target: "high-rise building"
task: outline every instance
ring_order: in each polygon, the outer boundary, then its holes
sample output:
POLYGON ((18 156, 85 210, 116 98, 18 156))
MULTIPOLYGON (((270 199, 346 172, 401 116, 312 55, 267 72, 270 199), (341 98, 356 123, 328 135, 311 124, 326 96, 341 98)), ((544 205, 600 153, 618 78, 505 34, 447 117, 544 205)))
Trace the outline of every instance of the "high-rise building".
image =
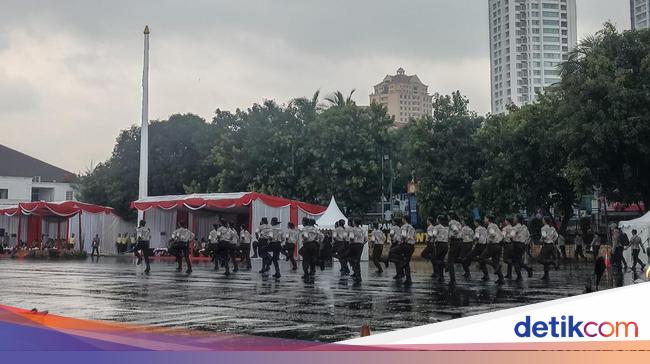
POLYGON ((488 0, 489 8, 492 113, 505 113, 507 104, 523 105, 534 101, 538 91, 560 81, 560 72, 558 68, 561 62, 568 59, 568 53, 577 45, 576 12, 576 0, 488 0))
POLYGON ((650 0, 630 0, 631 20, 631 28, 634 30, 642 29, 646 29, 650 27, 650 0))
POLYGON ((432 115, 432 96, 428 94, 428 86, 422 83, 417 75, 406 75, 403 68, 399 68, 395 75, 386 75, 382 82, 374 86, 374 93, 370 95, 370 103, 375 103, 382 104, 387 106, 388 114, 394 117, 396 126, 403 126, 412 118, 418 118, 428 115, 432 115))

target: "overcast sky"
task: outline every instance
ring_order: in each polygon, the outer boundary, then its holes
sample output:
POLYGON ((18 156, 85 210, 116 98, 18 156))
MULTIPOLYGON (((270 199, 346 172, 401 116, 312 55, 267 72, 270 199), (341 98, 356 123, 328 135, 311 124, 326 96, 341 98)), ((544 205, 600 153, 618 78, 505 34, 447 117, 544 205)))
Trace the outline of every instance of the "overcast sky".
MULTIPOLYGON (((471 107, 481 113, 489 112, 489 56, 487 0, 338 0, 198 1, 62 0, 52 1, 0 0, 0 143, 77 173, 109 157, 118 132, 139 121, 141 104, 142 30, 147 23, 151 29, 150 119, 163 119, 174 113, 192 112, 210 120, 216 108, 232 110, 271 98, 283 104, 295 97, 310 95, 319 88, 324 95, 336 90, 347 92, 356 88, 356 103, 366 105, 372 86, 401 66, 409 74, 416 73, 432 92, 448 93, 458 89, 470 98, 471 107)), ((629 0, 578 0, 578 33, 581 38, 598 30, 609 19, 621 29, 629 29, 629 0)))

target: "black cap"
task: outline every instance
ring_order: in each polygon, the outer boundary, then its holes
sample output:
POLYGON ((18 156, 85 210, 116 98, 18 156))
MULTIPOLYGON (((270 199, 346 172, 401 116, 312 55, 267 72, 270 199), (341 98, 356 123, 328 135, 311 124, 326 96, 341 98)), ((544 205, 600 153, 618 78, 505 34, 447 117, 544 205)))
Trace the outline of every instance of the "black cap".
POLYGON ((271 225, 277 225, 281 223, 278 219, 277 217, 273 217, 271 220, 271 225))

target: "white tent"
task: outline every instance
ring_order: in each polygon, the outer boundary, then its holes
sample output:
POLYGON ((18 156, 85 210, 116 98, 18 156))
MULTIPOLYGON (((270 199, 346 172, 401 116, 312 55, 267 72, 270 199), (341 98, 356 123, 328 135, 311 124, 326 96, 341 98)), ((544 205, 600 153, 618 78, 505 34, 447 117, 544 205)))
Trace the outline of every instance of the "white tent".
MULTIPOLYGON (((347 225, 348 220, 345 216, 341 211, 336 202, 334 197, 332 195, 329 205, 325 211, 316 222, 318 228, 322 230, 333 230, 335 223, 340 220, 344 220, 347 225)), ((369 254, 368 249, 368 244, 366 244, 363 251, 361 261, 368 261, 369 254)), ((362 227, 367 230, 367 226, 362 227)))
POLYGON ((333 195, 326 210, 318 219, 316 223, 319 229, 334 229, 335 223, 342 219, 347 225, 347 219, 343 213, 342 213, 337 204, 333 195))
POLYGON ((624 233, 631 237, 631 230, 636 229, 643 243, 647 246, 648 240, 650 237, 650 211, 644 215, 638 218, 632 220, 624 221, 619 222, 619 226, 624 233))

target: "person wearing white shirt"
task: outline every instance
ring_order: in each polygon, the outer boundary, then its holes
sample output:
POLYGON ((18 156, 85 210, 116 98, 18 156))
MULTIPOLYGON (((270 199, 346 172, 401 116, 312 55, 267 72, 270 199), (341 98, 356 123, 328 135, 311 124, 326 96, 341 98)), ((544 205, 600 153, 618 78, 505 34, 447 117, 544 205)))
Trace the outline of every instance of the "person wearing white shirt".
POLYGON ((484 263, 492 266, 498 278, 496 282, 498 284, 502 284, 505 282, 501 268, 501 260, 502 248, 501 244, 503 239, 503 235, 501 229, 493 222, 493 218, 491 216, 487 216, 483 219, 486 226, 487 224, 488 238, 487 245, 481 256, 481 259, 484 263))
POLYGON ((540 253, 539 260, 542 264, 544 268, 544 274, 541 279, 545 281, 549 281, 549 267, 553 264, 557 268, 555 255, 557 250, 556 246, 559 236, 553 224, 553 219, 549 216, 547 216, 542 219, 544 224, 541 229, 541 234, 542 248, 540 253))

